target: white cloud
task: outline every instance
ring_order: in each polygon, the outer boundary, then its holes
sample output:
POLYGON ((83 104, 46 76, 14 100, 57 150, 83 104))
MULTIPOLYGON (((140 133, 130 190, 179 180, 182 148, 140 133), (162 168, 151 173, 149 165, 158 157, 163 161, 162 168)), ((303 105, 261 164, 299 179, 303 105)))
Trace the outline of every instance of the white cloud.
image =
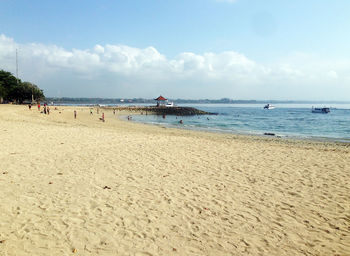
POLYGON ((222 97, 241 98, 278 98, 287 99, 332 97, 335 99, 346 94, 335 89, 330 79, 337 79, 338 84, 344 90, 350 79, 348 72, 350 65, 350 61, 325 61, 303 53, 294 53, 275 63, 264 64, 255 62, 244 55, 233 51, 198 54, 187 52, 181 53, 173 59, 169 59, 152 46, 143 49, 120 45, 97 45, 91 49, 76 49, 68 50, 54 45, 34 44, 18 44, 11 38, 0 34, 0 68, 15 73, 15 50, 19 51, 19 75, 21 79, 36 83, 50 96, 123 97, 153 97, 161 92, 173 98, 177 97, 188 98, 218 98, 222 97), (313 90, 321 85, 325 91, 313 90))

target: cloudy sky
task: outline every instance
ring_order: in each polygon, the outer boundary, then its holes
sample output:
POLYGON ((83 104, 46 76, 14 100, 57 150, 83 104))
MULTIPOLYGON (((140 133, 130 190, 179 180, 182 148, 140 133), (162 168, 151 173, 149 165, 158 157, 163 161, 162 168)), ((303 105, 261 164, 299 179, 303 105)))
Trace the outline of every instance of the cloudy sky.
POLYGON ((350 100, 350 18, 350 0, 321 1, 317 0, 148 0, 56 0, 0 0, 0 69, 16 73, 16 48, 18 53, 19 77, 24 81, 33 82, 43 89, 46 96, 129 98, 139 97, 152 98, 161 94, 170 98, 207 98, 211 99, 227 97, 234 99, 335 100, 350 100))

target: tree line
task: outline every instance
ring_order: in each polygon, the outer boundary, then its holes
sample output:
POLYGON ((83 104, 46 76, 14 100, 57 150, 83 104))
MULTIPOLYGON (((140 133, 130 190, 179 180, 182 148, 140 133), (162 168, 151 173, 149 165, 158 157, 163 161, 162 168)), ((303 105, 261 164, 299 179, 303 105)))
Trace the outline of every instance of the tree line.
POLYGON ((23 82, 19 79, 18 79, 9 72, 0 69, 0 103, 5 102, 13 102, 21 104, 26 101, 39 101, 45 99, 43 91, 36 85, 32 83, 28 82, 23 82))

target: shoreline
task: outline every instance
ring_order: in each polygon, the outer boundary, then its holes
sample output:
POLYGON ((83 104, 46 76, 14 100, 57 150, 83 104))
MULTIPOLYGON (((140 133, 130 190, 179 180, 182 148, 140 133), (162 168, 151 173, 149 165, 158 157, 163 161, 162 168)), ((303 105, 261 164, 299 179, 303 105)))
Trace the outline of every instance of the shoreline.
MULTIPOLYGON (((147 125, 164 126, 179 129, 198 131, 229 134, 235 135, 252 136, 270 137, 282 139, 306 141, 314 141, 334 143, 339 143, 350 144, 350 138, 329 137, 323 136, 314 136, 298 134, 289 133, 280 133, 272 132, 275 135, 270 135, 271 132, 256 131, 238 131, 221 129, 217 127, 214 128, 210 127, 202 128, 204 127, 197 127, 194 125, 191 127, 184 125, 181 126, 168 123, 161 123, 136 121, 134 122, 147 125)), ((105 109, 109 111, 115 109, 119 112, 126 112, 125 116, 126 115, 140 115, 143 111, 139 108, 149 107, 153 107, 148 104, 144 106, 125 104, 126 105, 121 104, 117 105, 105 104, 99 105, 101 104, 58 104, 53 106, 66 107, 73 107, 94 108, 98 107, 101 109, 105 109)), ((153 113, 152 115, 158 115, 153 113)))
POLYGON ((306 255, 346 255, 350 253, 350 204, 350 173, 346 170, 350 164, 350 149, 349 144, 291 140, 165 128, 121 120, 111 111, 105 111, 106 122, 99 121, 102 112, 90 114, 90 108, 74 107, 61 107, 57 110, 51 109, 50 115, 41 114, 34 108, 30 111, 24 106, 0 105, 0 139, 2 143, 0 154, 0 217, 2 221, 0 228, 0 255, 124 255, 306 255), (73 115, 73 110, 77 110, 77 119, 73 115))
MULTIPOLYGON (((342 138, 321 137, 315 136, 313 137, 297 135, 288 135, 280 134, 270 135, 266 135, 262 133, 247 131, 248 132, 240 131, 230 131, 221 129, 211 128, 203 128, 194 126, 190 127, 185 125, 176 125, 168 123, 145 122, 132 120, 132 122, 145 125, 160 127, 164 127, 177 129, 182 130, 205 132, 217 134, 227 134, 235 136, 248 136, 265 138, 272 139, 290 140, 301 141, 308 141, 313 142, 328 143, 343 144, 346 146, 350 145, 350 139, 342 138)), ((128 122, 128 120, 124 120, 123 118, 129 115, 140 115, 140 113, 134 112, 127 112, 127 114, 120 115, 120 120, 128 122)))

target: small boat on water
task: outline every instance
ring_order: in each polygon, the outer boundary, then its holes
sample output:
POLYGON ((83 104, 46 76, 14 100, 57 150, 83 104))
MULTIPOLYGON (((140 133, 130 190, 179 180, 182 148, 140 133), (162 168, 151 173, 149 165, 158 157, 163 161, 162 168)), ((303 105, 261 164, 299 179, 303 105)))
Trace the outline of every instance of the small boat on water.
POLYGON ((164 106, 169 107, 174 107, 174 103, 173 102, 169 102, 164 106))
POLYGON ((326 107, 320 108, 316 108, 312 107, 312 113, 322 113, 326 114, 330 112, 330 108, 326 107))
POLYGON ((266 104, 264 107, 264 109, 273 109, 276 107, 270 104, 266 104))

